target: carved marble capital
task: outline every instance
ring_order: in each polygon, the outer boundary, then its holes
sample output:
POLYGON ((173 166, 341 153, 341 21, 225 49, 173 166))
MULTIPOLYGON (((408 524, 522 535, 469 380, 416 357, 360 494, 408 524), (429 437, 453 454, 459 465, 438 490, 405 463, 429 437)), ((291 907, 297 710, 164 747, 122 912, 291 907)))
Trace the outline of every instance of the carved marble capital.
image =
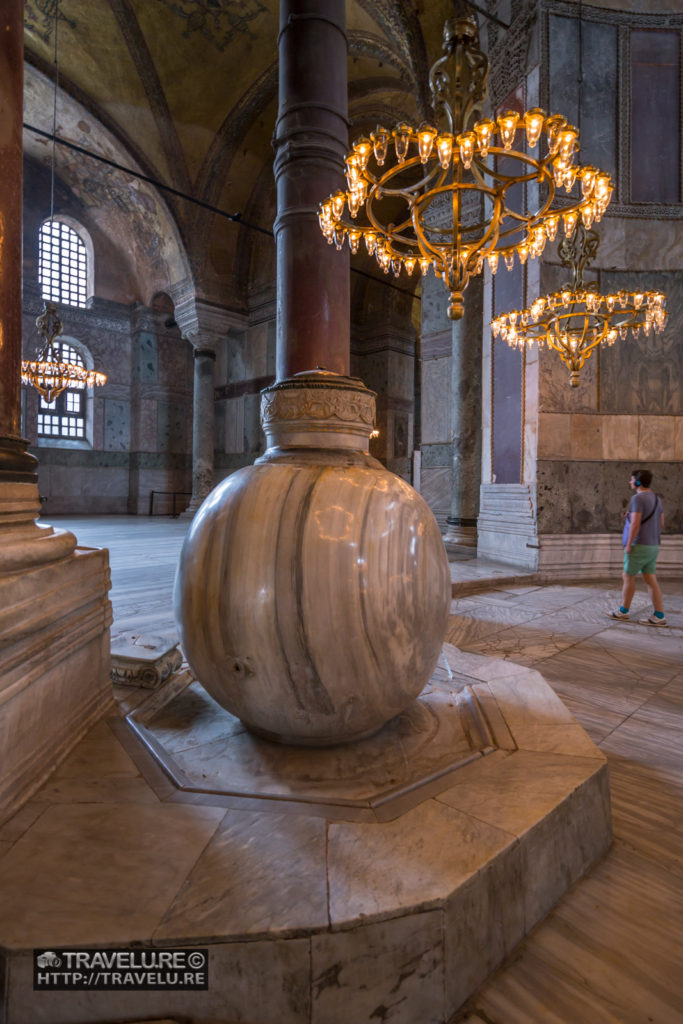
POLYGON ((320 370, 302 373, 274 384, 261 392, 261 421, 270 446, 289 447, 329 447, 367 450, 370 436, 375 422, 375 393, 368 390, 358 379, 320 370))

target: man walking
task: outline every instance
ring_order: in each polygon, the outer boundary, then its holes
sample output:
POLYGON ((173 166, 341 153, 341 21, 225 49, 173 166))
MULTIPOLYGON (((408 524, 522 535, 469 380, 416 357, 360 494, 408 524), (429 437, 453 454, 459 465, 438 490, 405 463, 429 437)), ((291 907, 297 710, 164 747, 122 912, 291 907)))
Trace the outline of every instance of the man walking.
POLYGON ((664 616, 662 594, 655 572, 663 524, 663 508, 661 500, 650 488, 652 473, 646 469, 634 469, 630 479, 630 487, 636 491, 629 504, 622 540, 624 547, 623 583, 620 609, 610 613, 610 618, 628 620, 630 605, 635 592, 635 578, 640 571, 649 590, 653 605, 653 613, 645 622, 656 627, 668 625, 664 616))

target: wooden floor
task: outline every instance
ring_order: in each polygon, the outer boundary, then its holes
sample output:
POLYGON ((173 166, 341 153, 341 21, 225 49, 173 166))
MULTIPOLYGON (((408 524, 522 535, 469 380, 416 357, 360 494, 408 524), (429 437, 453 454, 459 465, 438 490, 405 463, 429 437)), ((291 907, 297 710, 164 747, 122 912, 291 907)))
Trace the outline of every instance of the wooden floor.
MULTIPOLYGON (((608 620, 606 613, 617 604, 618 589, 604 584, 504 586, 493 581, 489 591, 454 601, 447 639, 462 649, 532 665, 541 672, 610 760, 614 837, 612 850, 526 939, 509 962, 487 982, 454 1019, 465 1024, 683 1024, 683 583, 665 583, 668 629, 608 620)), ((72 525, 82 545, 109 545, 112 565, 113 636, 126 632, 174 635, 171 594, 176 561, 188 523, 177 520, 108 517, 53 522, 57 525, 72 525)), ((640 584, 632 611, 636 620, 650 613, 646 595, 640 584)), ((478 572, 475 562, 468 563, 466 579, 478 572)))

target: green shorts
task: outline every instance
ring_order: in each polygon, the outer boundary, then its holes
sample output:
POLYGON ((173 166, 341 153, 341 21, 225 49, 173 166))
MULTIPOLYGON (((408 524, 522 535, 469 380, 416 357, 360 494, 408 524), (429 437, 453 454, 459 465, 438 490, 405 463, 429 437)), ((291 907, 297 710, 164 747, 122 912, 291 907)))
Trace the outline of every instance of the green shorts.
POLYGON ((627 554, 624 548, 624 557, 623 572, 629 575, 636 575, 640 572, 647 574, 654 574, 656 569, 656 562, 659 549, 659 545, 649 545, 638 544, 633 545, 631 553, 627 554))

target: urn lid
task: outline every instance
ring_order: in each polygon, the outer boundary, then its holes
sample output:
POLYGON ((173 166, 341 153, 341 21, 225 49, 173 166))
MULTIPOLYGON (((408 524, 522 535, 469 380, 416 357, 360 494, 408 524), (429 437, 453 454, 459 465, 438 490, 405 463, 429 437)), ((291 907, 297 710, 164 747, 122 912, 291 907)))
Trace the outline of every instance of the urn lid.
POLYGON ((261 421, 270 446, 288 447, 343 448, 368 451, 369 437, 374 428, 375 414, 375 393, 366 388, 361 379, 343 375, 319 367, 314 370, 304 371, 275 383, 261 392, 261 421))

